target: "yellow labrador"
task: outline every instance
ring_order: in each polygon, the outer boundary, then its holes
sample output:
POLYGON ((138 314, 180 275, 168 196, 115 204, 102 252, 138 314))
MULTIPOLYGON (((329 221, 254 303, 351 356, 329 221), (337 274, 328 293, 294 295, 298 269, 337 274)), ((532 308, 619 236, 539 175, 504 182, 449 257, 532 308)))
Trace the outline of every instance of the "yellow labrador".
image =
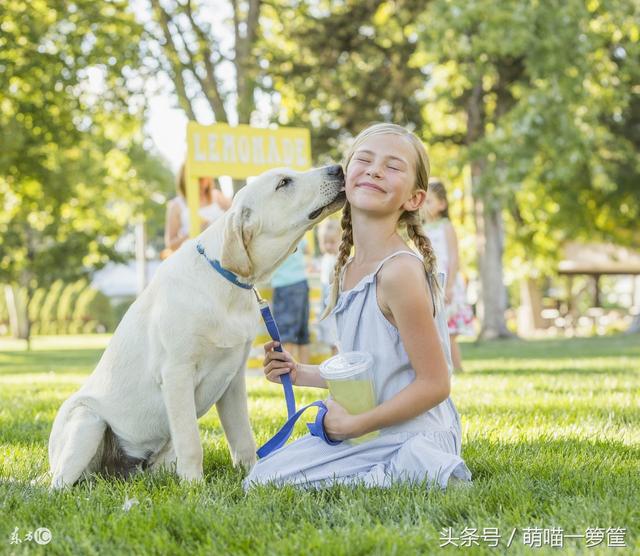
POLYGON ((249 423, 244 372, 249 351, 261 320, 254 292, 237 286, 212 268, 207 258, 220 261, 222 267, 237 275, 239 282, 250 284, 265 280, 296 247, 305 231, 344 204, 344 176, 340 166, 335 165, 300 173, 286 169, 268 171, 238 192, 229 211, 194 240, 188 241, 159 267, 152 281, 125 314, 97 366, 80 390, 62 404, 53 425, 48 447, 53 489, 74 484, 85 473, 104 471, 127 475, 136 468, 174 468, 182 479, 195 480, 203 478, 202 451, 197 420, 216 404, 234 464, 249 468, 255 463, 255 443, 249 423), (197 250, 197 242, 204 248, 204 255, 197 250))

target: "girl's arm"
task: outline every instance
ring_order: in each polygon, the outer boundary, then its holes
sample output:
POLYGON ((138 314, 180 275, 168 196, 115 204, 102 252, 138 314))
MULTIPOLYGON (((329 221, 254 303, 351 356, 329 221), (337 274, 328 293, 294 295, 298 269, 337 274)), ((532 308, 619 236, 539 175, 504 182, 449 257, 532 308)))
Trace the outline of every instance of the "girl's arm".
POLYGON ((447 250, 449 257, 447 273, 446 291, 450 291, 454 283, 459 270, 459 254, 457 236, 454 228, 450 221, 447 221, 445 227, 445 235, 447 250))
POLYGON ((330 437, 339 440, 355 437, 409 420, 440 404, 450 395, 450 381, 446 362, 433 317, 433 307, 423 267, 418 261, 404 257, 399 257, 384 265, 378 276, 378 301, 382 310, 398 329, 415 373, 415 380, 392 398, 369 411, 358 415, 350 415, 338 403, 328 400, 329 411, 325 418, 325 428, 330 437))
POLYGON ((188 238, 180 233, 181 224, 180 219, 180 208, 177 202, 173 201, 170 201, 167 207, 165 226, 165 233, 164 237, 165 241, 165 246, 167 249, 174 250, 178 249, 182 243, 188 238))
POLYGON ((264 372, 267 379, 272 382, 281 383, 280 375, 288 373, 291 373, 291 380, 293 385, 321 388, 327 389, 326 381, 320 376, 317 365, 301 364, 295 361, 287 351, 280 352, 273 350, 279 343, 272 341, 264 344, 265 356, 263 363, 264 372))

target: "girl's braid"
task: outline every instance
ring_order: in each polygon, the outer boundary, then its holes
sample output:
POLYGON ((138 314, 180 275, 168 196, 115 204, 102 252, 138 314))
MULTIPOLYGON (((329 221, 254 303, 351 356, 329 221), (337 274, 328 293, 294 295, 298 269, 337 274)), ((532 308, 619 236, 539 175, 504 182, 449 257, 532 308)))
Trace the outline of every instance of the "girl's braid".
POLYGON ((405 219, 408 235, 418 249, 422 256, 428 279, 434 295, 441 296, 441 287, 436 277, 436 256, 430 240, 423 231, 420 221, 418 211, 406 212, 405 219))
POLYGON ((341 226, 343 231, 338 255, 335 266, 330 299, 328 304, 320 318, 323 319, 328 316, 335 306, 339 295, 340 281, 341 274, 350 254, 353 243, 353 236, 351 218, 350 204, 346 202, 343 211, 341 222, 341 226))

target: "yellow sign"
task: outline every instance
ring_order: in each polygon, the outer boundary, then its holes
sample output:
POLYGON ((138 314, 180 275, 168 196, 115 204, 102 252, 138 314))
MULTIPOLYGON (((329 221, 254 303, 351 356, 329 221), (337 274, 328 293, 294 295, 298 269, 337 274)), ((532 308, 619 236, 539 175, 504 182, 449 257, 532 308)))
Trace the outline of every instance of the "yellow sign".
POLYGON ((198 210, 199 204, 198 177, 209 176, 228 176, 241 179, 256 176, 271 168, 286 167, 300 171, 309 169, 311 164, 310 134, 308 129, 296 128, 259 129, 246 125, 230 126, 226 124, 202 125, 189 121, 187 129, 187 153, 186 174, 187 196, 191 219, 190 233, 192 237, 200 233, 198 210))
POLYGON ((190 121, 188 125, 188 161, 191 172, 198 176, 230 176, 234 178, 245 178, 258 175, 269 169, 279 167, 289 167, 295 170, 305 170, 310 167, 311 159, 309 130, 300 128, 259 129, 246 125, 231 126, 224 124, 205 126, 190 121))

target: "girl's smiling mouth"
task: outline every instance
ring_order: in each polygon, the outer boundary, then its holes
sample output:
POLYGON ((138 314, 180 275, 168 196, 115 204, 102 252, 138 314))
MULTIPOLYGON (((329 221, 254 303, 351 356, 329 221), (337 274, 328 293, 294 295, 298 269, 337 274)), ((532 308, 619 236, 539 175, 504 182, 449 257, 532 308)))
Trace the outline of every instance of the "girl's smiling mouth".
POLYGON ((370 182, 362 182, 356 184, 356 187, 362 187, 374 190, 385 193, 387 192, 382 188, 370 182))

